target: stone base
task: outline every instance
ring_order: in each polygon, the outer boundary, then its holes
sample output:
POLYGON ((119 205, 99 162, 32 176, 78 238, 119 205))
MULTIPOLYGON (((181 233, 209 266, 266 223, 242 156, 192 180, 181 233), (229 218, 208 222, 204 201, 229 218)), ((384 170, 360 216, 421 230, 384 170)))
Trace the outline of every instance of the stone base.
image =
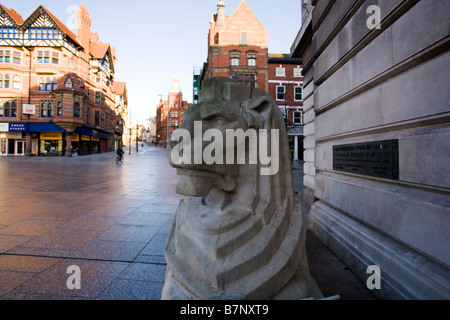
POLYGON ((296 210, 288 211, 286 203, 267 225, 257 216, 244 212, 214 213, 204 214, 198 203, 199 199, 183 199, 176 213, 165 251, 167 264, 166 278, 161 299, 183 299, 194 300, 223 299, 258 300, 273 299, 277 300, 318 299, 323 297, 309 272, 305 243, 306 230, 299 202, 297 202, 296 210), (221 231, 212 232, 216 226, 221 226, 221 231), (234 226, 230 230, 227 226, 234 226))

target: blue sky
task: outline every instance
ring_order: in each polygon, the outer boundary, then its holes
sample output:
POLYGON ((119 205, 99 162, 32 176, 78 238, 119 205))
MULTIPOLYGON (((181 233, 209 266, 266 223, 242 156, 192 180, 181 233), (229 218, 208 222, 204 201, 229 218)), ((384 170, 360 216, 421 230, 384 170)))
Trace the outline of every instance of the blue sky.
MULTIPOLYGON (((0 0, 5 7, 15 9, 25 20, 41 3, 45 7, 70 28, 74 21, 73 8, 82 4, 86 7, 92 20, 91 31, 97 31, 102 42, 109 43, 116 48, 117 59, 115 80, 127 82, 129 105, 133 119, 143 123, 145 119, 156 113, 156 106, 160 94, 166 99, 176 72, 179 77, 184 99, 192 103, 192 79, 194 66, 202 66, 207 56, 207 35, 212 14, 216 13, 218 0, 196 0, 192 1, 180 0, 161 1, 149 0, 21 0, 0 0)), ((301 25, 301 0, 246 0, 246 2, 269 33, 269 52, 278 53, 288 53, 301 25)), ((242 0, 224 0, 226 7, 226 14, 230 16, 242 0)))

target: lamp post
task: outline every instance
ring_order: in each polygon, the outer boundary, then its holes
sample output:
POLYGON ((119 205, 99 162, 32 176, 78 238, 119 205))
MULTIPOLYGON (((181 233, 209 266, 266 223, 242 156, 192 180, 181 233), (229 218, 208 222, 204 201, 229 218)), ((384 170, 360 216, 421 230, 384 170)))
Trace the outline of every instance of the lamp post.
POLYGON ((136 152, 139 152, 138 147, 138 136, 139 132, 138 129, 139 131, 138 126, 138 122, 136 125, 136 152))

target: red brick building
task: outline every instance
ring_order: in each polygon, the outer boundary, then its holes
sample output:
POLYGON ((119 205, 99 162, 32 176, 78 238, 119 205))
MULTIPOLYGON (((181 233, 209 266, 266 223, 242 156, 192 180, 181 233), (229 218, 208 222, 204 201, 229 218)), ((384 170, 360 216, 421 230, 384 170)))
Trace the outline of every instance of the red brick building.
POLYGON ((0 6, 0 95, 0 155, 68 156, 113 150, 122 142, 123 124, 126 119, 127 109, 126 100, 121 100, 121 109, 116 102, 117 95, 126 96, 125 87, 120 85, 120 92, 116 93, 117 87, 114 86, 115 64, 115 50, 111 45, 100 42, 98 35, 90 30, 91 22, 87 9, 81 5, 77 12, 77 36, 41 4, 25 21, 16 11, 0 6))
POLYGON ((181 88, 179 82, 178 76, 176 74, 169 92, 168 100, 163 101, 162 98, 157 106, 156 123, 156 140, 157 144, 162 145, 166 145, 167 141, 167 133, 169 133, 169 136, 181 125, 182 121, 182 114, 190 105, 187 101, 183 101, 183 97, 181 88))
POLYGON ((294 160, 303 160, 303 87, 302 64, 302 59, 298 58, 292 58, 287 54, 269 54, 268 62, 269 66, 269 71, 268 92, 279 107, 284 116, 292 154, 294 160))
POLYGON ((207 61, 204 65, 200 80, 212 77, 220 76, 235 79, 241 82, 268 91, 268 33, 266 29, 258 20, 245 1, 246 0, 242 0, 231 16, 225 16, 225 3, 220 0, 217 9, 217 13, 212 16, 208 38, 208 52, 207 61))

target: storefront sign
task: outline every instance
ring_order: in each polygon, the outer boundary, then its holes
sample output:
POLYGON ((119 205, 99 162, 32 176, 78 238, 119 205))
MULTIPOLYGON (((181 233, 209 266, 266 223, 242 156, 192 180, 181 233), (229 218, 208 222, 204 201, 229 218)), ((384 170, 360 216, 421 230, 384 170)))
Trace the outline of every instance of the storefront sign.
POLYGON ((97 137, 91 137, 91 141, 99 141, 101 140, 97 137))
POLYGON ((41 133, 40 135, 40 139, 43 140, 62 140, 62 133, 41 133))
POLYGON ((9 131, 12 132, 23 132, 28 131, 28 123, 9 123, 9 131))
POLYGON ((81 140, 88 141, 90 141, 91 136, 90 138, 90 136, 82 135, 81 136, 81 140))
POLYGON ((7 132, 6 137, 9 139, 22 139, 22 133, 8 133, 7 132))
POLYGON ((8 132, 9 130, 9 123, 0 123, 0 132, 8 132))
POLYGON ((79 135, 77 134, 71 134, 71 141, 74 142, 78 142, 79 140, 79 135))
POLYGON ((31 104, 23 104, 23 109, 22 113, 25 114, 27 114, 34 115, 35 113, 36 106, 31 104))

